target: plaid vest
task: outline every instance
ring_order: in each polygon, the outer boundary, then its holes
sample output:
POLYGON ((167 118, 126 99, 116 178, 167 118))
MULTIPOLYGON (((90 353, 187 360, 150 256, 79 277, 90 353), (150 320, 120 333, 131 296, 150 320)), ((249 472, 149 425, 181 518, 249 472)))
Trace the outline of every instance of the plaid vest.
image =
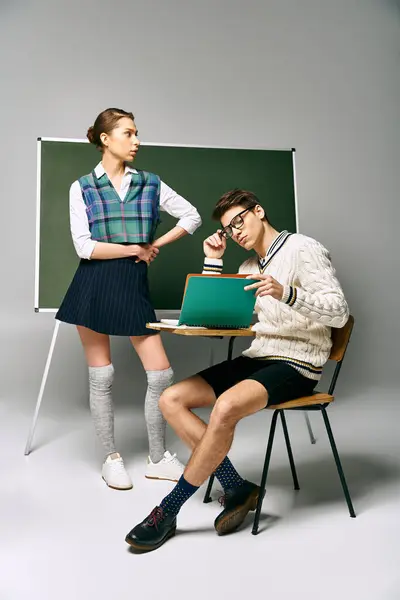
POLYGON ((160 178, 155 174, 143 171, 131 174, 131 182, 124 201, 121 200, 106 173, 99 180, 96 176, 95 171, 79 179, 82 194, 86 207, 91 235, 92 239, 97 241, 119 243, 149 243, 153 241, 156 229, 160 221, 159 214, 160 178))

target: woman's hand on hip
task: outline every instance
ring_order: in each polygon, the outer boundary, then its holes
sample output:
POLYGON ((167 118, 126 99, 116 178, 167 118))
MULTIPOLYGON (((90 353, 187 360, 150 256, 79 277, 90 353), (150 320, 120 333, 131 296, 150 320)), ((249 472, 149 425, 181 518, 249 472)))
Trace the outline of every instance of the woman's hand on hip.
POLYGON ((137 245, 134 251, 134 255, 138 257, 135 262, 137 263, 141 261, 145 262, 149 265, 156 258, 159 253, 159 249, 149 244, 144 245, 137 245))

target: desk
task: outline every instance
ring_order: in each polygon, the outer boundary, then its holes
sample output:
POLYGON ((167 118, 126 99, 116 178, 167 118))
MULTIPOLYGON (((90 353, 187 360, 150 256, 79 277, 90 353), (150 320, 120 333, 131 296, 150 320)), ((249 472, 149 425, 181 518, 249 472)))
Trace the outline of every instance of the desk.
MULTIPOLYGON (((251 328, 239 329, 205 329, 207 328, 197 329, 186 329, 177 327, 175 328, 166 328, 161 325, 154 324, 146 324, 147 328, 163 332, 171 333, 183 336, 200 337, 204 337, 216 339, 223 339, 225 336, 230 338, 229 342, 227 359, 231 360, 232 358, 234 342, 237 337, 254 337, 255 335, 251 328)), ((211 361, 211 367, 213 361, 211 361)))

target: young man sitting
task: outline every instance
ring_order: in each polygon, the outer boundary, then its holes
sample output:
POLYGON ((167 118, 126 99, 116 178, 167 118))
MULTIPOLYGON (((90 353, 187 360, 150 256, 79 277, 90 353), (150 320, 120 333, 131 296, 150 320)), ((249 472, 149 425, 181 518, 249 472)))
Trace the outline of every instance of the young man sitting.
POLYGON ((249 511, 255 509, 260 491, 258 485, 241 478, 227 456, 232 443, 236 425, 241 419, 272 405, 312 394, 331 350, 331 327, 341 328, 346 324, 349 314, 348 306, 327 250, 318 242, 303 235, 275 231, 254 193, 237 189, 225 194, 216 205, 213 217, 221 222, 222 229, 204 241, 205 258, 204 273, 221 273, 227 238, 231 238, 245 249, 256 253, 240 267, 238 271, 260 281, 246 288, 256 290, 256 309, 258 320, 254 328, 256 336, 249 349, 236 359, 213 366, 167 389, 161 397, 160 404, 163 414, 176 433, 193 451, 183 475, 176 486, 149 515, 126 536, 126 542, 139 551, 150 551, 159 547, 175 534, 177 515, 181 507, 213 473, 224 489, 225 507, 213 524, 219 535, 232 532, 241 525, 249 511), (208 425, 193 413, 192 409, 214 405, 208 425))

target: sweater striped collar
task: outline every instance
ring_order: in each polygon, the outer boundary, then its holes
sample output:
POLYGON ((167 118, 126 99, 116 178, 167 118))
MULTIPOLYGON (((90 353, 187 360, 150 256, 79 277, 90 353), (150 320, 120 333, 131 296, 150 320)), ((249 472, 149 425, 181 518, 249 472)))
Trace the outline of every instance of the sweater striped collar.
POLYGON ((281 249, 292 234, 285 230, 277 236, 268 249, 265 258, 258 258, 258 264, 260 273, 263 273, 268 265, 269 265, 272 259, 279 251, 281 249))

